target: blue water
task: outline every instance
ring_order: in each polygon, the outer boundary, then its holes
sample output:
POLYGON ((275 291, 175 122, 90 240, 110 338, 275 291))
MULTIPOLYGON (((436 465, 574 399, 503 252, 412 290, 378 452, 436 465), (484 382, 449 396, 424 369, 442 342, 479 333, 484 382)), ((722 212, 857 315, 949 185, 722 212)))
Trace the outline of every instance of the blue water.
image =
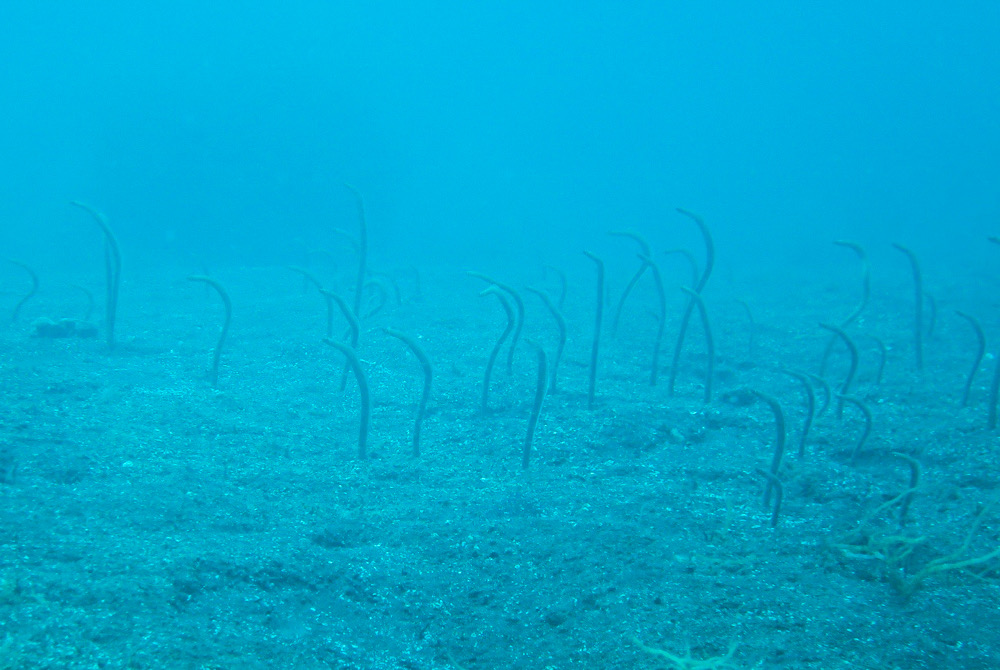
POLYGON ((7 3, 0 9, 3 117, 2 242, 7 246, 47 242, 69 230, 62 204, 77 197, 100 204, 142 251, 155 258, 218 254, 230 261, 282 262, 350 206, 338 185, 349 180, 368 194, 373 218, 383 226, 382 252, 397 259, 418 250, 450 263, 467 255, 522 255, 524 244, 587 246, 613 225, 657 229, 673 207, 683 205, 708 217, 742 249, 743 263, 759 257, 759 240, 781 237, 785 249, 824 248, 830 237, 900 238, 969 255, 995 226, 1000 62, 995 32, 1000 16, 994 2, 972 2, 953 9, 930 3, 843 3, 824 9, 788 2, 714 4, 704 8, 666 3, 354 3, 298 2, 279 8, 253 3, 100 3, 86 5, 7 3))
MULTIPOLYGON (((673 667, 633 641, 706 659, 736 641, 735 667, 997 667, 1000 639, 976 622, 997 608, 996 434, 985 426, 1000 323, 996 317, 1000 222, 1000 6, 992 2, 943 3, 386 2, 196 3, 0 3, 0 260, 0 312, 12 316, 0 339, 0 667, 673 667), (568 274, 568 339, 558 392, 543 403, 529 476, 519 468, 537 370, 531 344, 497 357, 489 412, 479 412, 484 366, 507 318, 474 270, 517 288, 560 293, 555 266, 568 274), (780 368, 817 372, 829 335, 818 323, 841 325, 861 351, 857 377, 847 388, 848 350, 835 345, 825 381, 865 402, 875 415, 870 443, 852 458, 861 415, 817 416, 804 461, 796 455, 804 414, 800 389, 780 368), (327 309, 321 296, 288 265, 306 269, 362 312, 359 358, 373 393, 369 460, 354 461, 360 406, 353 378, 340 394, 343 357, 325 344, 327 309), (702 294, 715 331, 714 396, 702 403, 709 351, 696 310, 675 370, 671 366, 691 279, 678 247, 705 270, 705 240, 679 207, 704 217, 715 244, 715 269, 702 294), (789 455, 776 472, 786 488, 781 524, 772 532, 755 469, 770 468, 774 418, 748 389, 778 397, 788 413, 789 455), (398 328, 423 342, 436 370, 420 461, 407 458, 421 368, 385 327, 398 328), (92 218, 71 201, 84 201, 107 217, 124 257, 112 352, 102 237, 92 218), (642 245, 608 231, 631 231, 648 243, 665 285, 664 316, 651 270, 641 275, 615 334, 610 324, 642 245), (587 409, 597 287, 586 249, 608 264, 594 409, 587 409), (207 381, 224 309, 214 290, 185 280, 210 274, 230 292, 234 314, 215 385, 207 381), (923 268, 922 371, 916 370, 914 291, 910 265, 892 242, 912 250, 923 268), (981 321, 988 342, 965 407, 959 403, 977 342, 957 309, 981 321), (353 189, 363 195, 368 233, 366 288, 356 303, 359 221, 353 189), (896 451, 922 464, 922 479, 904 519, 892 500, 907 490, 908 464, 896 451), (647 384, 661 317, 657 386, 647 384), (868 270, 872 297, 850 320, 868 270), (61 318, 87 330, 50 338, 61 318), (865 265, 836 239, 854 242, 868 255, 865 265)), ((524 335, 540 344, 552 365, 558 339, 551 314, 527 293, 524 335)), ((344 319, 334 310, 332 337, 346 340, 344 319)))

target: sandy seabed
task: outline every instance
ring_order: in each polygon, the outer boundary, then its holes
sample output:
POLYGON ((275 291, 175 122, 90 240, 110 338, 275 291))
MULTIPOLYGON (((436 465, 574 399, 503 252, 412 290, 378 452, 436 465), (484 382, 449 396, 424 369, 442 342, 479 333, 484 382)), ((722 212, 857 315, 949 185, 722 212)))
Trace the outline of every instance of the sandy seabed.
MULTIPOLYGON (((829 335, 816 324, 845 318, 858 298, 849 278, 709 286, 705 293, 718 347, 711 403, 702 402, 706 349, 698 320, 693 320, 671 396, 669 367, 684 297, 672 288, 658 385, 649 384, 657 302, 647 285, 631 297, 615 337, 609 325, 625 277, 612 278, 594 408, 588 411, 586 392, 594 310, 590 275, 575 277, 565 309, 570 337, 559 370, 559 389, 543 402, 530 468, 521 470, 521 451, 535 387, 536 357, 521 343, 508 373, 503 350, 493 377, 489 413, 479 411, 484 365, 505 318, 483 282, 452 270, 425 271, 420 301, 402 273, 400 297, 363 322, 359 353, 373 396, 368 459, 356 458, 360 402, 353 377, 341 392, 344 357, 325 343, 324 302, 285 268, 221 271, 235 310, 216 389, 205 380, 223 311, 217 297, 176 274, 124 280, 115 351, 98 339, 31 337, 34 318, 78 317, 80 297, 60 277, 43 278, 44 289, 0 335, 0 668, 740 668, 987 669, 1000 665, 1000 634, 995 624, 1000 598, 1000 522, 997 433, 986 430, 986 402, 994 359, 984 358, 966 408, 959 402, 976 347, 971 328, 952 309, 977 312, 989 334, 998 332, 996 303, 962 294, 961 285, 936 287, 939 311, 921 374, 913 367, 912 299, 905 283, 879 290, 850 332, 861 359, 851 393, 872 411, 872 434, 851 462, 865 420, 852 404, 838 417, 836 399, 816 418, 800 458, 799 446, 805 411, 804 386, 779 368, 816 371, 829 335), (401 343, 380 331, 389 325, 420 339, 436 370, 419 459, 411 456, 411 433, 421 385, 420 365, 401 343), (776 439, 774 413, 748 391, 761 391, 779 400, 787 419, 787 449, 779 471, 784 498, 775 528, 762 499, 776 439), (879 356, 873 335, 889 348, 883 379, 875 379, 879 356), (907 496, 913 463, 919 464, 920 484, 907 496), (755 315, 754 342, 744 309, 744 299, 755 315)), ((557 330, 541 302, 527 294, 526 334, 554 353, 557 330)), ((837 392, 848 370, 847 352, 837 346, 826 376, 837 392)), ((502 278, 520 287, 540 280, 537 273, 502 278)))

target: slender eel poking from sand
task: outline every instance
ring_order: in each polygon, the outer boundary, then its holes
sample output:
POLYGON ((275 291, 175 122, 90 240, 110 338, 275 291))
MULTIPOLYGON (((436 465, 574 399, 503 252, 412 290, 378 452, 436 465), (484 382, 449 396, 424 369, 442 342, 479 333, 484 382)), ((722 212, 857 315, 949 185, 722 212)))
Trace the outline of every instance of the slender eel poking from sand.
POLYGON ((85 210, 93 217, 104 234, 105 240, 106 301, 105 312, 106 339, 109 349, 115 349, 115 327, 120 284, 121 266, 121 254, 117 240, 104 215, 85 203, 74 200, 71 204, 85 210))
POLYGON ((593 410, 595 406, 597 368, 599 356, 600 340, 603 318, 605 283, 605 267, 603 261, 592 252, 584 251, 585 255, 595 263, 597 268, 597 295, 595 315, 595 325, 591 351, 588 386, 588 410, 593 410))
POLYGON ((834 333, 842 340, 848 349, 851 359, 849 371, 840 389, 838 400, 838 419, 842 417, 843 405, 843 396, 847 396, 857 370, 859 358, 857 347, 844 330, 839 327, 834 325, 821 323, 819 326, 834 333))
POLYGON ((331 291, 324 289, 319 289, 322 294, 337 304, 348 324, 350 339, 350 346, 357 349, 360 331, 360 323, 356 315, 343 297, 331 291))
POLYGON ((882 340, 874 336, 868 336, 875 344, 879 353, 879 362, 876 370, 875 385, 878 386, 882 384, 885 367, 888 357, 888 349, 882 340))
MULTIPOLYGON (((622 293, 616 307, 612 323, 612 338, 616 336, 622 312, 626 301, 628 297, 649 266, 649 262, 643 261, 640 266, 635 272, 630 279, 622 293)), ((639 234, 631 231, 611 231, 607 234, 614 236, 623 237, 634 240, 640 247, 639 255, 640 259, 651 258, 652 254, 651 248, 648 242, 639 234)))
POLYGON ((377 301, 363 314, 358 314, 359 319, 369 319, 386 307, 389 301, 390 288, 384 278, 377 277, 364 283, 364 289, 371 288, 371 292, 377 301))
POLYGON ((909 467, 910 472, 909 487, 904 496, 901 503, 899 520, 900 526, 905 525, 912 500, 920 484, 921 468, 921 463, 909 455, 899 452, 892 452, 893 455, 905 461, 909 467))
POLYGON ((914 322, 914 335, 915 363, 918 371, 923 371, 923 305, 925 296, 923 288, 921 269, 917 258, 913 251, 908 248, 893 242, 893 247, 907 256, 910 264, 914 283, 915 299, 914 322))
POLYGON ((26 271, 31 279, 32 285, 28 292, 22 296, 15 306, 12 312, 11 321, 13 323, 17 321, 22 307, 33 297, 37 294, 40 282, 36 273, 26 264, 20 261, 8 258, 8 262, 26 271))
POLYGON ((524 320, 525 308, 523 300, 518 291, 510 285, 497 281, 487 275, 469 270, 468 275, 486 281, 509 295, 512 299, 516 308, 516 321, 507 358, 507 372, 512 373, 514 353, 522 331, 524 320))
POLYGON ((747 359, 748 363, 753 361, 755 349, 757 328, 757 324, 750 306, 746 301, 740 299, 736 301, 743 309, 747 317, 748 325, 747 359))
POLYGON ((218 386, 218 377, 221 352, 227 336, 232 316, 232 305, 228 294, 222 285, 212 278, 202 275, 192 275, 187 277, 187 280, 204 283, 212 287, 219 295, 223 302, 225 309, 225 315, 223 325, 213 355, 213 362, 210 374, 210 380, 214 388, 218 386))
MULTIPOLYGON (((841 328, 845 329, 858 318, 867 306, 870 296, 870 265, 865 249, 857 243, 845 240, 835 240, 834 244, 854 251, 861 263, 862 296, 856 308, 839 324, 841 328)), ((823 353, 819 372, 820 376, 825 376, 829 358, 836 340, 836 334, 831 334, 823 353)))
POLYGON ((368 381, 354 348, 348 345, 325 337, 324 342, 340 351, 346 358, 349 365, 353 371, 358 384, 361 404, 361 411, 358 444, 358 458, 362 460, 366 458, 370 416, 370 394, 368 381))
POLYGON ((552 315, 557 325, 559 332, 559 340, 553 362, 550 368, 550 380, 548 393, 557 393, 558 389, 557 380, 558 368, 565 346, 567 339, 567 325, 564 317, 557 306, 547 294, 539 289, 528 287, 526 290, 538 296, 543 302, 552 315))
POLYGON ((985 354, 986 344, 985 334, 982 327, 977 319, 970 314, 960 311, 956 311, 956 314, 967 321, 973 329, 977 339, 977 347, 971 368, 964 385, 961 406, 966 407, 970 398, 973 381, 985 354))
MULTIPOLYGON (((326 289, 320 289, 320 291, 327 299, 332 301, 337 304, 348 323, 350 338, 350 344, 351 348, 356 350, 358 345, 360 333, 360 323, 358 318, 346 301, 342 296, 326 289)), ((341 380, 340 389, 342 393, 346 387, 346 375, 347 369, 351 363, 347 361, 341 375, 341 380)))
MULTIPOLYGON (((774 416, 776 433, 775 448, 769 472, 773 477, 777 478, 784 451, 786 439, 786 426, 784 413, 780 404, 773 396, 757 391, 752 392, 769 406, 774 416)), ((765 506, 769 506, 773 487, 773 482, 769 479, 765 489, 764 502, 765 506)))
POLYGON ((484 414, 488 412, 488 399, 492 372, 498 355, 505 341, 515 327, 515 318, 514 309, 504 293, 496 285, 492 285, 480 293, 480 296, 494 295, 500 303, 507 317, 507 324, 490 353, 485 370, 481 402, 481 410, 484 414))
POLYGON ((688 294, 692 302, 697 306, 702 324, 705 336, 707 355, 707 360, 705 378, 704 403, 707 404, 711 402, 715 360, 715 354, 714 341, 706 307, 701 295, 697 292, 687 287, 680 287, 684 292, 688 294))
POLYGON ((754 471, 760 476, 767 480, 767 486, 775 493, 775 502, 770 521, 770 526, 774 529, 777 525, 783 498, 783 486, 779 478, 773 473, 758 468, 754 471))
POLYGON ((312 284, 319 292, 323 296, 326 306, 326 338, 332 338, 333 316, 333 303, 330 295, 326 292, 318 278, 310 270, 297 266, 288 266, 288 269, 300 274, 308 284, 312 284))
POLYGON ((353 311, 355 315, 361 315, 361 311, 367 268, 368 238, 368 232, 364 199, 359 190, 352 185, 345 183, 345 187, 355 196, 359 219, 359 233, 357 238, 358 266, 358 273, 356 278, 353 311))
POLYGON ((561 311, 564 306, 566 297, 568 290, 568 279, 564 271, 552 265, 544 265, 545 275, 550 271, 556 275, 559 281, 560 287, 559 297, 556 304, 561 311))
POLYGON ((824 378, 812 373, 807 373, 807 375, 811 381, 815 382, 823 394, 823 400, 816 413, 817 417, 823 415, 829 407, 833 396, 829 382, 824 378))
POLYGON ((651 364, 650 385, 655 386, 658 380, 659 367, 659 358, 666 321, 666 296, 660 271, 650 255, 640 255, 643 264, 651 269, 657 294, 658 308, 658 323, 651 364))
POLYGON ((415 338, 394 329, 386 328, 385 333, 401 341, 408 346, 421 365, 424 375, 423 388, 416 415, 412 439, 412 452, 414 457, 420 457, 420 440, 422 423, 426 413, 426 409, 432 386, 433 369, 430 360, 415 338))
POLYGON ((526 470, 529 466, 533 439, 543 401, 546 394, 546 389, 548 381, 547 364, 547 358, 543 348, 529 338, 526 342, 536 351, 538 363, 536 390, 523 447, 522 462, 522 468, 526 470))
POLYGON ((851 453, 850 460, 850 464, 854 465, 858 456, 871 433, 873 422, 873 416, 868 406, 858 398, 851 396, 838 395, 838 398, 858 408, 865 420, 864 427, 851 453))
POLYGON ((795 378, 801 383, 806 395, 806 413, 801 434, 798 453, 798 458, 803 458, 805 453, 805 449, 809 432, 815 416, 815 393, 807 374, 799 371, 788 369, 780 370, 785 374, 795 378))
MULTIPOLYGON (((715 257, 714 243, 709 230, 701 217, 684 209, 678 208, 679 213, 692 219, 698 227, 702 235, 705 246, 706 260, 705 267, 693 289, 694 293, 700 295, 706 284, 714 267, 715 257)), ((669 385, 669 392, 672 396, 674 391, 680 356, 690 319, 697 302, 692 295, 687 303, 681 320, 671 366, 669 385)))

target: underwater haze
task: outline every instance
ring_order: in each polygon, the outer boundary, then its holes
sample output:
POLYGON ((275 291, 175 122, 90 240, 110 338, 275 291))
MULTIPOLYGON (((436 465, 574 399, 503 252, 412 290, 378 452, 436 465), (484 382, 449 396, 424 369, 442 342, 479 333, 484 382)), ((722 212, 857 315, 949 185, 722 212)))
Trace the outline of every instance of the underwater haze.
POLYGON ((153 257, 225 255, 226 262, 282 263, 353 210, 340 184, 349 181, 365 193, 382 252, 401 262, 416 254, 449 264, 497 253, 540 260, 546 249, 595 244, 609 227, 669 230, 674 206, 701 212, 732 242, 734 262, 821 245, 833 237, 905 240, 968 254, 994 227, 998 216, 1000 76, 1000 10, 995 3, 840 3, 825 8, 797 3, 408 3, 376 2, 210 3, 6 3, 0 11, 0 55, 7 66, 0 82, 4 243, 16 249, 67 223, 66 200, 81 199, 107 210, 125 244, 153 257))
POLYGON ((1000 4, 993 2, 232 2, 1 2, 0 11, 0 668, 473 670, 515 669, 824 670, 875 668, 994 670, 1000 666, 1000 299, 1000 4))

